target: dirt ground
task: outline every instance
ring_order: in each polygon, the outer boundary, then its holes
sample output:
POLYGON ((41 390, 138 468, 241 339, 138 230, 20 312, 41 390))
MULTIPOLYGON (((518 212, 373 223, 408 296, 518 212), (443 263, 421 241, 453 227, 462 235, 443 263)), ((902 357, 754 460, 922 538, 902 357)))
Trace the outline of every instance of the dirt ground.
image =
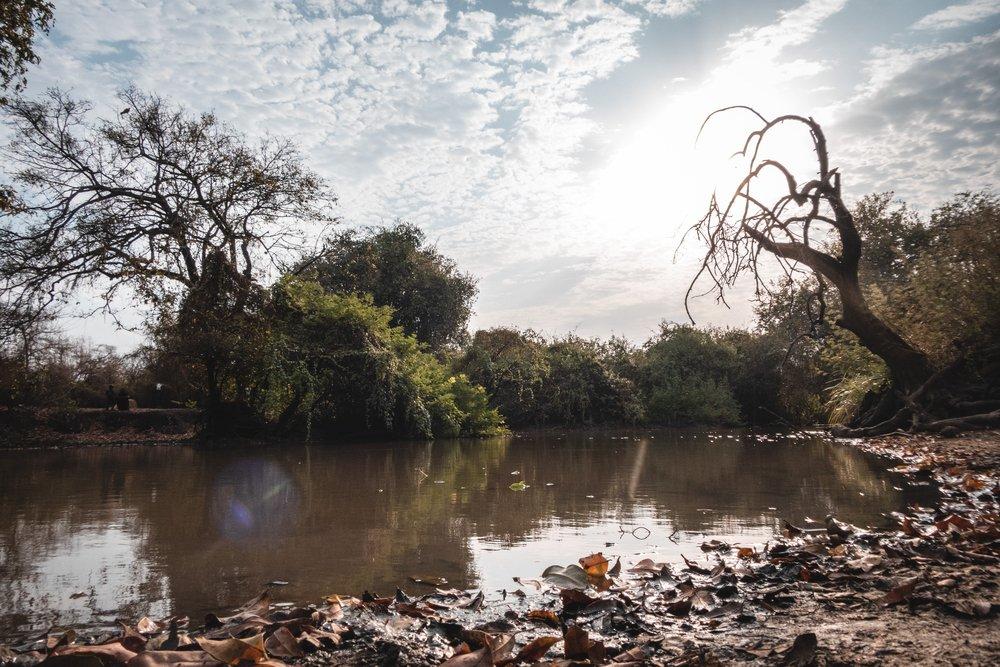
MULTIPOLYGON (((965 617, 948 611, 938 605, 902 604, 887 608, 875 603, 845 605, 819 599, 805 591, 788 610, 760 618, 760 622, 741 631, 735 647, 774 646, 789 642, 799 634, 813 632, 818 639, 817 664, 913 664, 1000 665, 1000 616, 996 613, 1000 602, 1000 565, 995 563, 933 562, 918 563, 925 581, 931 584, 955 580, 963 593, 990 601, 993 607, 987 617, 965 617)), ((952 439, 907 435, 896 435, 851 442, 854 446, 886 456, 895 462, 918 467, 945 483, 971 470, 986 479, 991 498, 981 510, 995 514, 997 507, 997 486, 1000 481, 1000 431, 969 434, 952 439)), ((707 648, 731 643, 731 636, 698 642, 707 648)), ((722 652, 731 659, 738 659, 738 655, 725 648, 722 652)))

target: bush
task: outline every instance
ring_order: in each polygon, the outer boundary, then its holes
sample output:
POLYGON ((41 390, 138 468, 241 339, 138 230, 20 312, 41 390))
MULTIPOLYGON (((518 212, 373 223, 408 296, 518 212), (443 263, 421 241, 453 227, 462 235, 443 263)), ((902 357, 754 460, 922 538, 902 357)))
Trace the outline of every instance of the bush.
POLYGON ((267 360, 255 382, 256 408, 265 420, 282 430, 298 426, 337 432, 378 431, 395 435, 422 437, 490 434, 503 428, 499 414, 487 405, 484 392, 461 377, 452 376, 446 366, 424 350, 418 341, 391 324, 392 309, 375 305, 370 297, 327 292, 318 282, 286 277, 274 287, 267 318, 272 324, 267 360))

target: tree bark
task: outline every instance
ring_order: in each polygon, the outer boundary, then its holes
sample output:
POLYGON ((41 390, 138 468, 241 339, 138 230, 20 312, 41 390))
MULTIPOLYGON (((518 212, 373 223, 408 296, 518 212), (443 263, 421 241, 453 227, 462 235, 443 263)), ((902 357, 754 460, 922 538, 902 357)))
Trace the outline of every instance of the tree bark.
POLYGON ((931 377, 933 371, 926 356, 911 345, 869 309, 863 294, 857 282, 848 280, 837 286, 842 300, 843 313, 837 324, 855 334, 862 345, 885 362, 896 387, 907 394, 917 390, 931 377))

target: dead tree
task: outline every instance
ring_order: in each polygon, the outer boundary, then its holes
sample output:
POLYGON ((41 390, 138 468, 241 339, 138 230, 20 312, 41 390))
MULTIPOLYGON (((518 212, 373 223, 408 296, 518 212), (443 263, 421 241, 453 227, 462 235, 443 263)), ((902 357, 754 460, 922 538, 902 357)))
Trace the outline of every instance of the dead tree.
POLYGON ((916 349, 871 310, 860 285, 858 272, 863 244, 852 215, 843 199, 839 171, 830 167, 826 137, 816 120, 798 115, 784 115, 769 120, 750 107, 737 106, 716 110, 705 119, 702 128, 717 114, 736 109, 750 111, 762 125, 748 134, 740 150, 733 154, 746 160, 746 173, 725 200, 713 195, 706 214, 691 228, 708 248, 685 297, 686 305, 698 280, 707 275, 713 292, 723 301, 725 290, 734 284, 739 275, 753 274, 759 292, 766 289, 759 266, 762 250, 776 258, 788 278, 805 268, 815 274, 821 286, 832 285, 840 296, 841 314, 836 324, 855 334, 861 344, 884 361, 892 378, 891 392, 880 413, 871 415, 877 422, 855 432, 865 435, 888 432, 904 427, 935 431, 945 427, 978 427, 996 416, 992 414, 969 416, 961 423, 944 423, 930 412, 930 398, 950 373, 934 372, 925 354, 916 349), (775 128, 785 124, 802 125, 808 130, 818 168, 813 178, 801 183, 784 163, 762 156, 762 143, 775 128), (779 177, 778 194, 768 197, 756 191, 760 180, 773 173, 779 177))

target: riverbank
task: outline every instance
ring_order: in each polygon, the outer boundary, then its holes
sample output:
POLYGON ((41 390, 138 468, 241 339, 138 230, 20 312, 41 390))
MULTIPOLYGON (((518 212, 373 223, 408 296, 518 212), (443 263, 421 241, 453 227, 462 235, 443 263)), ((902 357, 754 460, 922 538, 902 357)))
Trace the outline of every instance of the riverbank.
POLYGON ((126 411, 85 408, 2 408, 0 412, 0 447, 17 448, 80 446, 129 444, 160 444, 190 441, 196 437, 200 429, 202 418, 200 410, 182 408, 164 409, 134 409, 126 411))
MULTIPOLYGON (((342 591, 306 608, 284 603, 282 581, 240 610, 196 619, 135 619, 123 635, 84 632, 66 647, 50 649, 67 635, 55 629, 37 642, 23 636, 15 643, 21 664, 39 660, 49 651, 101 655, 102 665, 131 660, 133 665, 230 662, 237 655, 254 662, 320 664, 409 664, 492 665, 521 656, 519 661, 549 660, 561 664, 705 664, 752 661, 793 664, 879 664, 928 663, 987 664, 999 649, 996 495, 1000 435, 991 433, 950 440, 902 437, 851 443, 887 457, 886 467, 899 466, 907 485, 939 484, 941 495, 933 508, 912 508, 894 518, 898 528, 875 531, 834 521, 786 525, 786 536, 760 544, 693 543, 676 562, 655 562, 640 553, 621 552, 621 562, 572 552, 539 577, 541 568, 526 562, 520 577, 502 590, 458 591, 430 577, 409 583, 404 591, 342 591)), ((0 648, 0 660, 12 658, 0 648)))

